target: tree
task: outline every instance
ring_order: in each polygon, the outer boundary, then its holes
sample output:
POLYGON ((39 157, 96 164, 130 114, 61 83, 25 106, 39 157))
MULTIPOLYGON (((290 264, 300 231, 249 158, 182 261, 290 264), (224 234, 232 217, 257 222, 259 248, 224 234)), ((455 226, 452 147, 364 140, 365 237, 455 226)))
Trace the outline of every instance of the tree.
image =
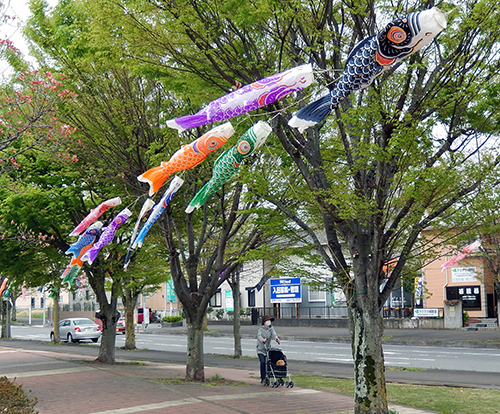
MULTIPOLYGON (((40 58, 50 57, 54 64, 73 76, 72 85, 78 93, 74 100, 74 106, 65 111, 64 117, 68 122, 78 127, 79 149, 72 154, 79 159, 82 174, 86 174, 85 168, 92 168, 94 174, 84 180, 88 191, 92 195, 103 194, 105 186, 109 185, 114 196, 121 195, 131 200, 131 205, 136 206, 145 199, 142 186, 135 178, 147 169, 148 150, 154 154, 165 145, 164 134, 157 126, 162 113, 165 91, 157 81, 146 79, 131 72, 107 46, 96 45, 96 49, 87 39, 89 27, 85 25, 84 9, 70 2, 59 5, 51 16, 46 14, 44 2, 39 1, 32 4, 34 15, 26 32, 37 48, 40 58), (155 142, 158 148, 150 147, 151 142, 155 142), (100 186, 102 191, 95 191, 100 186)), ((99 302, 103 326, 103 338, 98 359, 102 362, 114 363, 114 336, 117 317, 116 302, 118 295, 122 297, 126 310, 127 349, 135 349, 135 343, 132 318, 138 295, 149 285, 155 286, 165 280, 166 273, 151 265, 155 262, 149 261, 150 268, 145 271, 141 259, 131 265, 128 274, 119 269, 125 256, 124 249, 127 242, 123 235, 119 248, 109 246, 110 259, 97 261, 91 266, 83 267, 99 302), (111 299, 106 296, 106 289, 111 290, 111 299), (106 283, 107 278, 111 278, 111 283, 106 283)), ((81 206, 72 213, 72 219, 75 224, 85 216, 88 200, 82 200, 81 206)))
POLYGON ((48 71, 43 73, 36 71, 26 72, 19 75, 13 84, 0 91, 0 167, 2 172, 8 172, 14 168, 20 167, 19 156, 26 151, 33 150, 43 152, 52 152, 61 157, 67 157, 68 138, 75 130, 69 126, 61 123, 57 116, 57 111, 67 102, 71 102, 74 93, 67 89, 64 83, 68 76, 62 74, 54 74, 48 71))
POLYGON ((251 253, 264 245, 272 236, 258 227, 253 210, 258 206, 259 200, 243 200, 243 187, 241 183, 236 183, 228 198, 224 193, 205 205, 199 211, 186 215, 182 212, 196 192, 198 180, 193 173, 186 175, 192 179, 184 184, 185 204, 180 204, 181 208, 168 207, 162 229, 168 249, 170 270, 176 294, 183 307, 183 312, 186 319, 188 335, 186 373, 186 379, 204 382, 203 332, 203 324, 210 299, 219 288, 251 253))
MULTIPOLYGON (((355 372, 355 413, 388 413, 381 340, 383 327, 380 310, 406 265, 416 256, 419 235, 453 210, 459 203, 475 201, 481 194, 480 184, 486 177, 498 174, 498 161, 495 149, 479 166, 474 157, 477 151, 468 144, 477 139, 483 146, 498 130, 498 106, 495 98, 499 25, 497 4, 489 0, 482 0, 471 4, 462 4, 450 14, 452 22, 431 46, 389 70, 368 89, 352 95, 323 123, 302 133, 288 127, 290 99, 271 105, 267 117, 273 116, 274 134, 295 165, 296 171, 309 188, 299 215, 294 209, 283 208, 313 240, 318 237, 310 222, 322 223, 329 249, 318 248, 347 297, 355 372), (393 258, 398 259, 389 279, 383 272, 384 263, 393 258)), ((105 32, 130 55, 159 73, 169 71, 178 83, 196 76, 204 89, 188 88, 191 102, 208 101, 227 91, 229 84, 246 84, 302 62, 312 62, 317 70, 320 84, 331 87, 348 54, 359 40, 376 33, 378 27, 407 11, 427 8, 429 3, 372 1, 348 3, 290 1, 278 4, 272 1, 237 4, 214 1, 149 2, 101 0, 94 6, 112 17, 112 34, 99 20, 95 21, 101 40, 105 32)), ((171 249, 174 283, 180 267, 176 252, 171 249)), ((177 283, 175 291, 187 297, 195 293, 177 283)), ((188 98, 179 89, 175 91, 179 101, 188 98)), ((453 5, 442 4, 445 11, 453 9, 453 5)), ((298 102, 309 98, 299 93, 298 102)), ((194 282, 196 276, 193 272, 187 279, 194 282)))
POLYGON ((148 246, 144 246, 139 252, 135 252, 132 263, 125 274, 123 275, 121 296, 125 311, 125 333, 126 335, 124 349, 136 349, 134 324, 133 319, 133 314, 140 294, 146 294, 153 293, 158 290, 159 285, 169 279, 165 260, 167 253, 161 239, 154 230, 150 230, 151 234, 148 234, 148 246))

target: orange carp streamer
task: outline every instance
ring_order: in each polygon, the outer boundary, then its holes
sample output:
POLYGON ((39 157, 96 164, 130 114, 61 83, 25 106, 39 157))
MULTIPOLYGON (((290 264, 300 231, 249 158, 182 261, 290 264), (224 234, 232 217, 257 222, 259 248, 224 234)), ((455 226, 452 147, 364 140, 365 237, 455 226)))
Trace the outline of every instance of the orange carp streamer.
POLYGON ((137 179, 150 185, 149 195, 151 196, 156 193, 165 182, 173 173, 189 169, 194 167, 200 163, 212 152, 222 147, 233 134, 234 130, 230 122, 228 122, 214 128, 191 143, 183 146, 177 152, 173 154, 170 160, 166 162, 162 162, 159 167, 155 167, 138 176, 137 179))

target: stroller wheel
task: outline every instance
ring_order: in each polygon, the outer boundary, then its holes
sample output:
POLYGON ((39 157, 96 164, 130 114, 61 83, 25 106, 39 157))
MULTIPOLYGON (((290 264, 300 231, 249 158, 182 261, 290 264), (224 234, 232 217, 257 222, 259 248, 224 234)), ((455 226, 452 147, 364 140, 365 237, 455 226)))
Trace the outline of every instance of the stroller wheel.
POLYGON ((292 387, 293 389, 294 384, 293 381, 290 381, 289 385, 291 389, 292 387))
POLYGON ((263 385, 269 386, 270 385, 270 381, 269 378, 266 378, 265 380, 265 384, 263 385))
POLYGON ((284 385, 284 381, 281 377, 279 380, 279 385, 283 386, 284 385))

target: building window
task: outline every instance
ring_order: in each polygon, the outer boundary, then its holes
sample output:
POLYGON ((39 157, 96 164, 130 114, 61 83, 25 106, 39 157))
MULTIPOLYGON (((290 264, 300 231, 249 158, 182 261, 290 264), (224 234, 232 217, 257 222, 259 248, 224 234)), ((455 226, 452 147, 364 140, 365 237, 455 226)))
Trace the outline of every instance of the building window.
POLYGON ((219 289, 210 300, 210 306, 213 307, 221 307, 222 305, 222 299, 221 290, 219 289))
POLYGON ((308 290, 309 296, 309 302, 326 302, 326 292, 320 288, 312 286, 309 286, 308 290))
POLYGON ((472 311, 473 310, 481 310, 481 295, 479 286, 464 286, 462 287, 458 287, 458 295, 461 297, 463 306, 464 309, 472 311))
POLYGON ((254 289, 252 290, 248 290, 248 307, 255 307, 256 305, 255 291, 254 289))

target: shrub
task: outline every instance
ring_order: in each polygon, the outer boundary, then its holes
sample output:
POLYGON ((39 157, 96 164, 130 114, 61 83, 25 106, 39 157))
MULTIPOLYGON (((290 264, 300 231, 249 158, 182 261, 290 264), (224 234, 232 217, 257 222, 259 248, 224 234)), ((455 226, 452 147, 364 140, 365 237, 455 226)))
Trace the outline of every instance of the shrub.
POLYGON ((24 392, 21 385, 15 383, 4 376, 5 377, 0 377, 0 412, 12 414, 35 414, 39 412, 33 409, 38 402, 36 396, 32 401, 27 397, 24 392))
POLYGON ((180 315, 176 316, 165 316, 161 319, 165 322, 171 323, 178 322, 182 321, 183 317, 180 315))
POLYGON ((470 321, 470 317, 467 311, 463 311, 463 320, 464 326, 468 326, 470 321))

